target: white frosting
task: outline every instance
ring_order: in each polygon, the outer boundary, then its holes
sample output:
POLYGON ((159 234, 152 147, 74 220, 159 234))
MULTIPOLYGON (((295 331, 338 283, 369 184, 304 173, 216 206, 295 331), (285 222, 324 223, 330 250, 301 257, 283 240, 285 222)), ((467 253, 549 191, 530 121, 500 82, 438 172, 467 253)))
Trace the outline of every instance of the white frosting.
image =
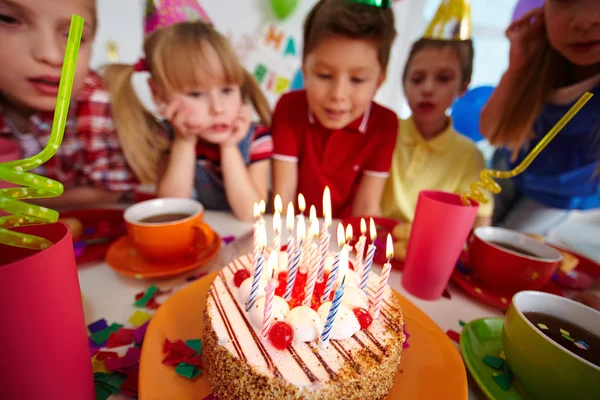
MULTIPOLYGON (((349 270, 345 278, 345 286, 346 288, 351 287, 358 288, 360 285, 360 278, 357 273, 351 270, 349 270)), ((338 282, 341 283, 341 281, 338 282)))
POLYGON ((366 309, 368 309, 368 297, 363 291, 356 287, 349 286, 345 288, 343 297, 342 298, 342 303, 352 309, 359 307, 366 309))
MULTIPOLYGON (((256 329, 261 330, 263 325, 265 302, 267 297, 263 295, 262 297, 259 297, 248 313, 248 319, 250 322, 256 329)), ((283 321, 286 315, 290 310, 288 303, 282 298, 278 296, 274 296, 272 310, 272 324, 278 321, 283 321)))
MULTIPOLYGON (((343 340, 348 339, 354 335, 357 332, 361 330, 361 326, 354 313, 350 308, 340 303, 333 325, 330 336, 330 340, 343 340)), ((332 302, 326 302, 320 306, 317 312, 324 326, 325 325, 332 302)))
POLYGON ((294 340, 301 342, 311 342, 317 340, 322 333, 323 325, 319 316, 313 309, 305 306, 298 306, 287 313, 284 320, 291 325, 294 331, 294 340))
MULTIPOLYGON (((254 278, 250 277, 245 279, 240 286, 238 293, 238 300, 245 306, 248 301, 251 290, 253 279, 254 278)), ((257 295, 257 298, 264 297, 266 294, 265 289, 268 282, 267 280, 259 280, 259 287, 257 295)))

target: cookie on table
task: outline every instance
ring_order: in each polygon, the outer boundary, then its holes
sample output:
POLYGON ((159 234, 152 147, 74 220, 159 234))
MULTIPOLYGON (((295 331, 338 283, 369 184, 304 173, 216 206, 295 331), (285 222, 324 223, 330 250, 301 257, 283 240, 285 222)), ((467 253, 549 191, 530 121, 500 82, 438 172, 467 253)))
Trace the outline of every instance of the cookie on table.
POLYGON ((410 236, 412 225, 409 223, 408 223, 403 222, 399 223, 393 228, 392 233, 394 240, 399 241, 408 241, 410 236))

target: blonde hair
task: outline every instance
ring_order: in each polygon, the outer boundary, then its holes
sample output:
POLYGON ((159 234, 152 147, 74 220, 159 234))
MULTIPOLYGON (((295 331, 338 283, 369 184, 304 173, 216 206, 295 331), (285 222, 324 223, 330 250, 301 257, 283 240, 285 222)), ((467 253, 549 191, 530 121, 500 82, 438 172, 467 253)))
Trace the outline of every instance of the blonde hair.
POLYGON ((553 90, 560 85, 565 76, 565 71, 568 61, 552 47, 546 36, 544 35, 528 66, 520 71, 515 79, 518 84, 514 89, 510 99, 505 106, 495 129, 488 138, 492 145, 509 148, 515 157, 518 152, 533 135, 533 126, 538 116, 553 90))
MULTIPOLYGON (((144 39, 144 51, 147 69, 153 80, 157 93, 168 98, 176 92, 184 92, 216 79, 223 79, 226 83, 240 86, 243 102, 251 102, 264 125, 270 125, 271 114, 268 102, 252 75, 242 67, 228 41, 210 25, 200 21, 179 23, 152 32, 144 39), (211 65, 209 51, 215 53, 221 65, 211 65)), ((106 84, 112 96, 113 114, 120 141, 127 161, 142 182, 154 183, 157 179, 157 166, 163 153, 168 147, 168 142, 164 135, 165 128, 142 104, 135 93, 131 81, 134 70, 133 65, 113 64, 104 68, 104 73, 106 84)))

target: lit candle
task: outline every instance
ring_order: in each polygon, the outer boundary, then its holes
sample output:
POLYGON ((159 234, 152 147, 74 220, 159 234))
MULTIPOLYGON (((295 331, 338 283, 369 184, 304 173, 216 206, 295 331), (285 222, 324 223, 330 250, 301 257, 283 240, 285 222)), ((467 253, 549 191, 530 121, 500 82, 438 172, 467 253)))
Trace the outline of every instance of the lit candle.
POLYGON ((361 276, 363 271, 364 265, 364 252, 366 241, 366 233, 367 229, 365 219, 361 217, 360 225, 361 235, 355 247, 356 251, 356 272, 361 276))
POLYGON ((377 236, 376 228, 372 217, 370 220, 370 234, 371 242, 368 247, 367 256, 363 267, 360 284, 360 287, 366 295, 367 292, 367 283, 369 275, 373 262, 376 248, 375 243, 377 236))
POLYGON ((254 213, 255 223, 253 227, 253 252, 252 267, 254 271, 256 264, 258 260, 259 252, 259 227, 261 226, 260 217, 261 217, 260 212, 260 207, 258 203, 254 203, 254 213))
POLYGON ((344 230, 343 225, 339 222, 337 230, 337 237, 338 243, 340 250, 336 255, 329 275, 326 284, 323 295, 322 294, 321 302, 329 301, 330 294, 333 286, 337 278, 339 270, 340 255, 342 251, 346 251, 345 244, 344 230))
MULTIPOLYGON (((273 227, 274 233, 272 249, 273 252, 279 253, 281 249, 281 231, 282 225, 281 216, 280 212, 276 210, 273 216, 273 227)), ((276 266, 278 271, 279 263, 279 258, 277 258, 276 266)))
POLYGON ((304 214, 306 207, 306 202, 304 197, 301 193, 299 194, 298 195, 298 207, 300 214, 298 215, 298 219, 302 219, 303 220, 305 219, 304 214))
MULTIPOLYGON (((305 257, 309 255, 308 250, 311 246, 314 241, 314 240, 318 234, 318 228, 317 231, 317 235, 313 235, 313 231, 312 229, 316 222, 317 226, 318 224, 318 220, 316 214, 316 209, 314 205, 313 204, 310 208, 309 217, 309 224, 310 236, 309 234, 306 241, 304 244, 304 249, 302 249, 306 252, 305 257)), ((304 263, 308 263, 312 261, 310 260, 303 260, 304 263)))
POLYGON ((302 245, 305 238, 306 232, 306 228, 304 223, 304 219, 299 219, 296 231, 297 235, 297 242, 295 248, 293 260, 290 267, 288 269, 288 274, 286 286, 285 300, 288 301, 291 299, 294 285, 297 274, 301 256, 302 249, 302 245))
POLYGON ((286 226, 288 234, 287 249, 286 248, 287 254, 287 262, 288 276, 289 274, 289 270, 292 264, 293 259, 294 255, 294 236, 293 238, 294 220, 295 216, 294 211, 294 207, 292 202, 289 202, 287 210, 286 219, 286 226))
POLYGON ((324 191, 323 200, 323 209, 324 223, 322 227, 319 239, 319 245, 320 255, 318 277, 319 282, 323 280, 324 271, 325 267, 325 262, 329 248, 331 239, 329 231, 332 222, 331 211, 331 201, 330 190, 327 186, 324 191))
POLYGON ((272 309, 275 290, 277 286, 277 280, 274 278, 277 267, 277 261, 279 257, 279 253, 272 251, 269 256, 268 265, 270 273, 270 278, 265 289, 266 293, 264 313, 263 318, 262 337, 266 340, 271 326, 272 316, 272 309))
POLYGON ((353 230, 352 225, 347 225, 346 228, 346 246, 349 253, 352 249, 352 247, 350 244, 353 238, 353 230))
MULTIPOLYGON (((305 290, 305 297, 303 303, 304 306, 310 307, 317 279, 318 274, 319 262, 319 249, 316 243, 314 243, 309 247, 311 255, 310 262, 305 290)), ((319 232, 318 223, 318 219, 315 218, 311 224, 311 230, 310 234, 313 238, 317 237, 319 232)))
POLYGON ((377 319, 379 315, 384 291, 390 276, 391 269, 391 265, 390 261, 394 254, 392 236, 388 233, 386 245, 386 253, 387 261, 383 267, 378 289, 377 290, 373 304, 372 304, 370 312, 373 318, 373 319, 377 319))
POLYGON ((259 289, 259 285, 265 261, 264 252, 266 245, 267 240, 266 235, 266 230, 263 224, 259 229, 259 254, 253 274, 253 278, 250 295, 246 307, 246 311, 249 311, 256 301, 259 289))
POLYGON ((342 274, 342 281, 335 293, 334 298, 329 311, 328 316, 318 343, 319 347, 323 350, 327 350, 330 335, 342 298, 344 294, 345 286, 345 277, 348 267, 348 253, 344 251, 340 255, 340 267, 342 274))

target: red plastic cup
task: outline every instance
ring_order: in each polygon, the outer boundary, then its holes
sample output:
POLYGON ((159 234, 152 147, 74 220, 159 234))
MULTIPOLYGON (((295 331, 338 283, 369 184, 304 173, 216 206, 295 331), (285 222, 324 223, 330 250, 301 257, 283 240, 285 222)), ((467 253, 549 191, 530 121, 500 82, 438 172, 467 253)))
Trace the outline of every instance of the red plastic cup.
POLYGON ((408 245, 407 253, 402 278, 402 284, 407 291, 420 298, 427 300, 435 300, 441 297, 448 283, 457 261, 474 223, 479 206, 477 202, 471 201, 472 206, 464 206, 459 195, 437 191, 420 191, 415 216, 408 245))
MULTIPOLYGON (((0 138, 0 164, 7 162, 16 160, 20 158, 21 154, 20 148, 17 143, 11 140, 5 139, 0 138)), ((4 181, 0 178, 0 189, 18 186, 5 181, 4 181)))
POLYGON ((3 378, 0 387, 0 399, 29 399, 62 400, 66 399, 95 400, 95 391, 82 301, 70 231, 63 223, 20 228, 18 231, 48 238, 54 245, 43 251, 29 250, 0 244, 0 320, 3 326, 0 330, 0 374, 3 378))

